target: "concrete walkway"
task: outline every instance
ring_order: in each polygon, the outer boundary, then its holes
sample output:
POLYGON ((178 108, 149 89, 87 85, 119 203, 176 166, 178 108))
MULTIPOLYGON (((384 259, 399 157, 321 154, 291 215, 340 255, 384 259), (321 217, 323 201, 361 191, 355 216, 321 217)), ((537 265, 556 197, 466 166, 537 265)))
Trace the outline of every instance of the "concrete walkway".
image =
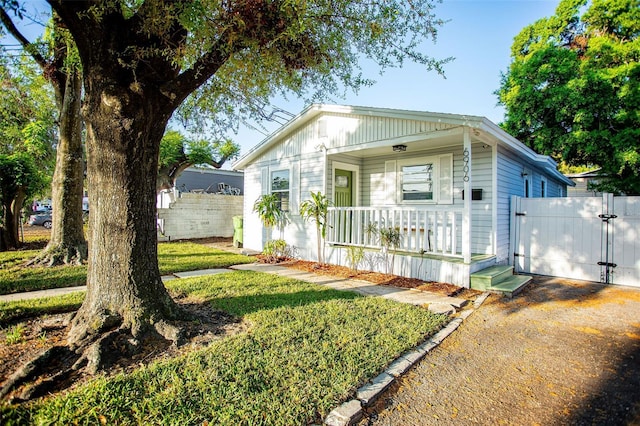
MULTIPOLYGON (((0 295, 0 302, 8 302, 41 298, 59 296, 75 292, 86 291, 86 285, 84 286, 80 286, 57 288, 27 292, 10 294, 4 295, 0 295)), ((207 275, 213 275, 223 273, 231 272, 231 269, 208 269, 204 270, 190 271, 176 273, 169 275, 161 276, 163 282, 179 278, 186 278, 207 275)))
POLYGON ((342 278, 316 274, 282 266, 267 264, 254 263, 232 266, 231 268, 237 270, 245 270, 275 274, 281 276, 326 286, 336 290, 352 291, 365 296, 378 296, 395 301, 419 306, 428 305, 430 310, 437 313, 451 314, 462 307, 467 303, 466 299, 445 296, 434 293, 424 291, 388 286, 378 285, 365 281, 342 278))
MULTIPOLYGON (((365 281, 346 279, 311 273, 276 265, 254 263, 250 264, 232 266, 231 269, 214 269, 180 272, 162 277, 163 281, 181 278, 187 278, 206 275, 212 275, 229 272, 233 270, 246 270, 274 274, 326 286, 336 290, 352 291, 367 296, 378 296, 399 302, 421 306, 427 304, 430 310, 437 313, 452 314, 465 305, 467 300, 459 298, 445 296, 423 291, 388 286, 376 285, 365 281)), ((5 302, 57 296, 80 291, 86 291, 86 286, 78 286, 4 295, 0 295, 0 302, 5 302)))

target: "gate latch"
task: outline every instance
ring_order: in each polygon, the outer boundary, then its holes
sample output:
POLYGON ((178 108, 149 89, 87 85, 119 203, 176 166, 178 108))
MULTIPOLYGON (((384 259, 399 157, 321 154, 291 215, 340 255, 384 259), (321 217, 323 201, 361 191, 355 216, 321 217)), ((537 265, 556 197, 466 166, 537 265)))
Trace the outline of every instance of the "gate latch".
POLYGON ((603 222, 609 222, 610 219, 614 219, 617 218, 617 215, 613 214, 601 214, 597 216, 603 220, 603 222))

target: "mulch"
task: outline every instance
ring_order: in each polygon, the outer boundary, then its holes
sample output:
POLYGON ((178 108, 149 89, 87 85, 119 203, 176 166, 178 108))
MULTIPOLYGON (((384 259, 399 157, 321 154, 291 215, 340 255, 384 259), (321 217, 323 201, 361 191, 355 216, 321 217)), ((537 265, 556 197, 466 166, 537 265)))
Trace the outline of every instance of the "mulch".
POLYGON ((360 280, 370 282, 378 285, 382 285, 414 289, 431 292, 447 296, 457 296, 469 289, 467 289, 448 283, 429 281, 370 271, 357 271, 347 267, 329 264, 320 264, 315 262, 300 260, 294 260, 287 262, 283 262, 282 266, 313 273, 338 277, 342 278, 360 280))

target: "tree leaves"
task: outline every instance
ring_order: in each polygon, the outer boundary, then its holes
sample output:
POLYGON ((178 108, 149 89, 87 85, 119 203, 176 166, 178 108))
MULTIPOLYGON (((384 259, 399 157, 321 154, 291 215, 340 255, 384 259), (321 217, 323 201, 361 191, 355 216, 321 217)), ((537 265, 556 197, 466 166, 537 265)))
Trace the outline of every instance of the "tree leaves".
POLYGON ((640 194, 640 170, 638 132, 640 125, 640 41, 637 37, 640 33, 640 2, 636 0, 595 0, 584 10, 585 0, 562 0, 559 5, 555 16, 542 19, 523 29, 515 39, 512 48, 512 61, 508 73, 503 76, 501 87, 497 92, 501 104, 506 107, 507 117, 502 127, 534 149, 573 166, 585 165, 602 168, 602 182, 609 190, 631 194, 640 194))

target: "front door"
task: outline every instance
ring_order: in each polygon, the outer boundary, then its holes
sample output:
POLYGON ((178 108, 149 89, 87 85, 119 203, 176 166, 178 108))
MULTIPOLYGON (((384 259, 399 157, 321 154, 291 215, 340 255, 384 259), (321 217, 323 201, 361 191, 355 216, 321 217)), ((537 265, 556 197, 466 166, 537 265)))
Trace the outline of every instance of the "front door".
POLYGON ((351 207, 353 200, 353 172, 339 169, 335 169, 334 205, 337 207, 351 207))
MULTIPOLYGON (((353 200, 353 172, 339 169, 335 169, 334 205, 337 207, 351 207, 353 200)), ((341 237, 341 239, 347 243, 351 242, 352 220, 352 212, 348 211, 340 211, 338 214, 338 229, 336 230, 341 237)))

